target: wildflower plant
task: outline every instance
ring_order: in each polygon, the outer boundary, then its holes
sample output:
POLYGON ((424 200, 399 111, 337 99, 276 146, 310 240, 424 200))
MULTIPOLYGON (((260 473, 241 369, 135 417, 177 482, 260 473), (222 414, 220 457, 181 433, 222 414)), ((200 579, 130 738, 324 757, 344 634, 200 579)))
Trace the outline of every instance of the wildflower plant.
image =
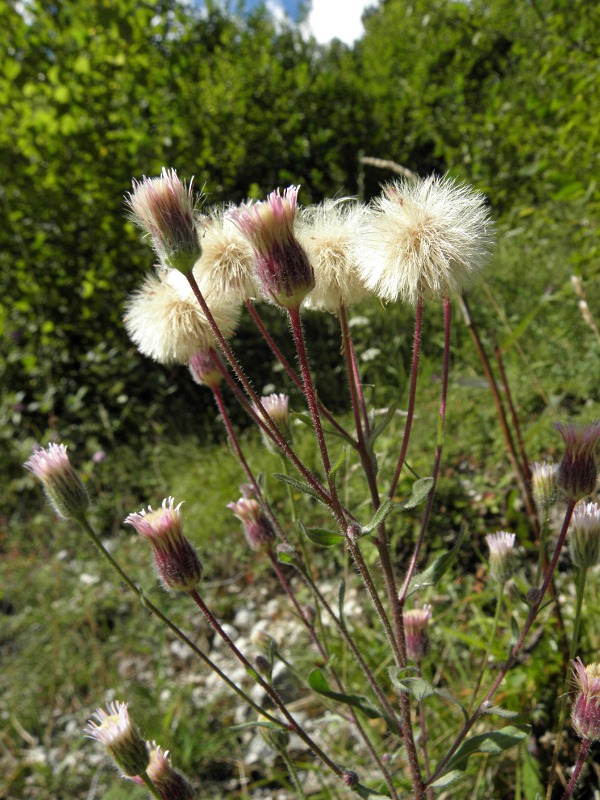
MULTIPOLYGON (((573 725, 585 744, 597 739, 596 678, 575 659, 586 573, 598 559, 597 505, 576 503, 596 492, 595 446, 600 436, 600 424, 556 425, 566 448, 559 467, 540 462, 529 468, 515 415, 520 451, 508 448, 539 555, 522 598, 521 614, 507 621, 505 590, 517 571, 514 532, 488 534, 489 580, 497 599, 482 662, 466 705, 443 688, 429 666, 437 640, 438 614, 431 606, 436 585, 451 569, 463 540, 433 561, 429 555, 430 527, 442 460, 449 377, 453 294, 461 293, 486 266, 492 243, 493 225, 482 194, 449 178, 433 177, 389 184, 369 206, 344 198, 301 210, 298 186, 271 192, 266 201, 199 212, 196 199, 174 170, 163 170, 161 177, 136 182, 126 200, 130 214, 148 237, 161 263, 132 296, 125 311, 125 328, 141 352, 162 364, 186 364, 199 391, 210 390, 239 467, 243 496, 227 505, 242 524, 248 547, 272 569, 315 662, 312 671, 297 670, 300 681, 352 727, 361 756, 348 749, 343 753, 287 701, 274 679, 279 662, 290 666, 274 636, 257 631, 247 652, 221 621, 202 585, 203 567, 193 544, 183 534, 184 509, 172 496, 124 519, 150 544, 156 572, 164 588, 193 604, 247 678, 236 680, 142 592, 99 539, 86 516, 88 497, 61 444, 34 454, 26 465, 41 482, 58 513, 79 523, 128 589, 249 707, 253 725, 283 761, 298 797, 304 797, 303 778, 294 751, 301 747, 341 786, 360 797, 425 800, 468 776, 468 759, 476 752, 499 753, 524 741, 530 730, 523 719, 494 728, 490 716, 512 717, 492 704, 509 671, 526 662, 531 634, 545 623, 548 598, 556 595, 557 565, 568 539, 578 573, 576 617, 568 650, 580 691, 573 712, 573 725), (408 379, 406 416, 401 440, 391 446, 391 465, 380 471, 375 446, 392 415, 377 421, 362 382, 346 309, 371 293, 388 302, 402 301, 414 306, 413 356, 408 379), (440 305, 444 325, 437 435, 429 474, 416 477, 407 460, 416 413, 420 345, 426 313, 438 314, 440 305), (314 458, 300 457, 292 431, 287 391, 260 397, 252 384, 252 364, 243 364, 229 343, 241 312, 249 313, 282 368, 280 375, 303 396, 302 421, 314 437, 314 458), (315 386, 302 324, 303 307, 337 316, 352 423, 348 428, 323 405, 315 386), (321 583, 310 548, 337 548, 350 556, 363 591, 359 613, 346 615, 344 580, 335 599, 321 583), (281 456, 283 472, 259 476, 245 442, 238 437, 230 415, 231 402, 239 404, 270 449, 281 456), (299 370, 283 356, 260 313, 260 296, 288 314, 299 370), (394 518, 408 509, 420 517, 410 556, 400 560, 389 539, 394 518), (373 611, 387 655, 387 670, 371 662, 361 622, 367 602, 373 611), (432 702, 449 700, 462 709, 463 721, 444 736, 432 735, 432 702), (361 476, 362 496, 341 492, 342 465, 349 463, 361 476), (560 529, 550 536, 549 506, 562 502, 560 529), (334 638, 354 667, 342 667, 331 643, 334 638), (308 507, 323 520, 318 528, 303 520, 308 507), (492 672, 488 662, 502 645, 504 653, 492 672), (289 491, 286 504, 272 487, 282 485, 289 491)), ((104 745, 123 774, 164 800, 195 797, 194 780, 181 777, 159 745, 145 743, 131 724, 125 704, 98 710, 86 733, 104 745)), ((547 780, 550 798, 556 759, 547 780)), ((567 717, 563 702, 558 737, 567 717)))

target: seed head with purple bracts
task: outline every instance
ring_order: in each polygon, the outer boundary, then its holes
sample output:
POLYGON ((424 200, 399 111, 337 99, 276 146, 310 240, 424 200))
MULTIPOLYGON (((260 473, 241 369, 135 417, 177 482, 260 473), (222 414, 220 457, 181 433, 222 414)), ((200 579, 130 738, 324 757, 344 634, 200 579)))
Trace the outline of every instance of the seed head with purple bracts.
POLYGON ((267 201, 243 206, 228 213, 230 217, 251 242, 255 252, 257 273, 265 296, 279 306, 290 309, 298 309, 303 299, 314 286, 315 282, 313 270, 305 251, 296 238, 294 228, 299 187, 290 186, 281 194, 279 188, 269 195, 267 201))

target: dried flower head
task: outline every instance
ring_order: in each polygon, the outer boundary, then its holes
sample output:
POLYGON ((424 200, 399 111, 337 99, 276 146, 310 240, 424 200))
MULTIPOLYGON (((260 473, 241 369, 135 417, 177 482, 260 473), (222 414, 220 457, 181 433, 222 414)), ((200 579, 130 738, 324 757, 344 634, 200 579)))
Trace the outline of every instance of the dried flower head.
POLYGON ((85 488, 70 462, 66 445, 52 443, 45 449, 37 449, 23 467, 30 470, 41 483, 49 501, 57 513, 64 518, 80 519, 84 516, 89 504, 89 500, 85 488))
POLYGON ((242 522, 246 538, 251 549, 257 551, 270 546, 275 537, 272 525, 266 516, 257 500, 250 498, 241 498, 235 503, 231 502, 227 506, 238 518, 242 522))
POLYGON ((600 422, 594 422, 588 425, 567 424, 558 422, 553 425, 563 438, 565 445, 565 452, 558 469, 558 486, 573 500, 581 499, 595 491, 598 473, 594 449, 600 437, 600 422))
POLYGON ((502 532, 486 535, 486 542, 488 545, 490 553, 490 573, 492 578, 498 582, 503 584, 512 576, 514 567, 514 558, 513 554, 516 537, 514 533, 502 532))
MULTIPOLYGON (((209 350, 215 343, 215 337, 208 321, 197 301, 186 278, 176 270, 169 270, 149 275, 140 289, 129 298, 124 319, 126 329, 133 342, 143 354, 162 364, 178 363, 187 364, 192 356, 200 350, 209 350)), ((236 327, 239 314, 239 306, 232 294, 219 296, 208 291, 203 293, 213 316, 224 337, 231 337, 236 327)), ((201 284, 201 290, 207 289, 201 284)))
POLYGON ((574 680, 578 691, 572 711, 572 725, 577 735, 583 740, 594 741, 600 740, 600 664, 594 663, 585 666, 579 657, 572 662, 574 680))
POLYGON ((600 506, 596 503, 580 503, 575 507, 570 524, 569 547, 573 562, 578 568, 589 568, 595 566, 600 560, 600 506))
POLYGON ((101 708, 96 710, 85 729, 85 735, 102 743, 110 756, 124 776, 142 775, 147 769, 150 761, 150 756, 147 745, 130 719, 127 704, 116 701, 107 705, 107 711, 101 708))
POLYGON ((241 301, 254 298, 259 294, 255 270, 255 255, 251 243, 234 222, 229 214, 234 209, 230 208, 225 210, 219 209, 215 210, 203 220, 202 254, 194 269, 194 275, 216 293, 235 293, 241 301))
POLYGON ((211 388, 217 387, 221 381, 223 377, 220 370, 215 363, 215 358, 219 358, 218 354, 213 350, 206 351, 202 350, 194 354, 189 361, 189 369, 192 377, 195 382, 201 385, 205 385, 211 388))
MULTIPOLYGON (((162 800, 193 800, 197 795, 193 787, 184 776, 173 768, 170 762, 169 751, 165 751, 153 741, 147 743, 150 755, 150 762, 147 770, 147 774, 162 800)), ((143 780, 139 777, 133 777, 132 780, 141 785, 145 785, 143 780)))
POLYGON ((432 610, 430 605, 426 604, 421 608, 417 608, 404 611, 403 616, 406 634, 406 641, 407 657, 412 660, 419 661, 427 654, 429 647, 429 642, 427 632, 428 625, 432 615, 432 610))
POLYGON ((348 307, 361 301, 368 293, 360 275, 358 245, 365 231, 367 212, 364 206, 347 198, 328 200, 321 204, 304 209, 298 220, 297 231, 298 239, 307 253, 315 274, 315 286, 304 301, 306 308, 336 313, 342 305, 348 307))
POLYGON ((190 272, 202 253, 198 236, 196 206, 192 191, 193 178, 188 188, 178 177, 175 169, 166 170, 164 166, 159 178, 148 178, 144 176, 141 182, 133 180, 133 192, 126 195, 126 204, 129 209, 129 216, 151 239, 152 245, 163 266, 181 271, 186 274, 190 272))
POLYGON ((163 499, 162 508, 155 510, 150 506, 145 510, 130 514, 124 522, 133 526, 138 533, 148 540, 152 548, 154 564, 158 575, 166 589, 187 592, 192 591, 201 579, 202 565, 195 550, 183 534, 180 511, 181 503, 174 507, 174 498, 163 499))
POLYGON ((307 255, 295 236, 294 227, 299 187, 291 186, 281 194, 279 188, 269 195, 267 201, 243 206, 229 212, 229 216, 248 238, 253 246, 256 258, 256 272, 260 280, 264 295, 280 306, 290 309, 298 309, 303 299, 314 286, 314 274, 307 255))
POLYGON ((547 508, 556 501, 557 495, 558 464, 551 462, 534 462, 531 466, 531 479, 533 494, 536 501, 541 508, 547 508))
POLYGON ((374 201, 370 222, 370 231, 361 250, 361 275, 367 287, 385 300, 403 299, 415 304, 419 298, 441 299, 463 290, 488 261, 492 239, 492 223, 482 194, 449 178, 430 177, 413 182, 394 182, 386 186, 382 195, 374 201))

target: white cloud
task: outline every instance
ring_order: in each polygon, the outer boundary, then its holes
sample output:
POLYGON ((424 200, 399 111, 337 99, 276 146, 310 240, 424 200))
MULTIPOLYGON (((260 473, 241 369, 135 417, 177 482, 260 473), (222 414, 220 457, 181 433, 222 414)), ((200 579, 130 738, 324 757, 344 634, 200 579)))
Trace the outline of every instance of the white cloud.
POLYGON ((369 6, 374 6, 377 0, 312 0, 311 9, 308 16, 306 27, 310 33, 321 43, 326 43, 336 38, 350 45, 363 34, 364 30, 361 20, 362 12, 369 6))

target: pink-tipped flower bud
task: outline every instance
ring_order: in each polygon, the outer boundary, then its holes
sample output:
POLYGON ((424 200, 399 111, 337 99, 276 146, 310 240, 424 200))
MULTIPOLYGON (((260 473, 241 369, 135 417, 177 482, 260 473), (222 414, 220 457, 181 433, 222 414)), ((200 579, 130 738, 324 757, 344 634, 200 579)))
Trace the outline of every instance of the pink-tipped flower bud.
POLYGON ((496 581, 503 584, 512 576, 514 568, 514 556, 515 534, 506 532, 499 532, 492 534, 485 536, 490 552, 490 575, 496 581))
POLYGON ((557 496, 557 492, 558 464, 551 462, 536 462, 531 465, 531 482, 534 498, 540 507, 545 509, 556 502, 557 496))
POLYGON ((30 470, 41 483, 49 502, 60 516, 67 519, 80 519, 84 517, 89 504, 88 496, 80 479, 71 464, 67 452, 67 447, 63 444, 50 444, 47 449, 36 450, 31 457, 24 465, 26 469, 30 470))
POLYGON ((192 377, 195 382, 200 385, 205 385, 212 389, 216 388, 222 380, 222 376, 221 372, 215 363, 214 359, 220 357, 213 351, 199 351, 190 357, 189 364, 189 369, 192 377))
MULTIPOLYGON (((147 774, 162 800, 193 800, 197 797, 197 793, 185 777, 171 766, 169 755, 169 751, 163 751, 156 742, 148 743, 150 751, 150 762, 147 770, 147 774)), ((135 782, 143 784, 142 780, 138 778, 135 782)))
POLYGON ((138 533, 148 540, 152 548, 154 564, 158 575, 166 590, 189 592, 196 587, 202 576, 202 565, 195 550, 183 534, 180 511, 181 503, 174 508, 174 497, 163 500, 162 507, 154 511, 150 505, 147 510, 130 514, 124 522, 133 526, 138 533))
POLYGON ((577 735, 583 740, 594 741, 600 740, 600 664, 594 663, 584 666, 580 658, 578 658, 572 662, 574 680, 578 692, 572 710, 572 725, 577 735))
POLYGON ((272 659, 278 648, 278 644, 276 639, 265 631, 261 629, 256 629, 251 636, 251 642, 263 655, 268 656, 269 659, 272 659))
POLYGON ((359 778, 356 772, 348 770, 343 773, 342 779, 344 783, 347 787, 352 788, 356 786, 359 782, 359 778))
POLYGON ((600 422, 595 422, 585 426, 560 423, 555 423, 554 426, 563 438, 566 448, 558 470, 558 484, 571 500, 581 499, 595 491, 597 479, 597 466, 594 453, 596 445, 600 437, 600 422))
POLYGON ((307 254, 295 236, 294 225, 299 187, 291 186, 281 194, 279 188, 269 195, 267 201, 245 206, 230 212, 230 217, 251 242, 254 249, 256 260, 256 271, 261 283, 264 294, 278 305, 288 309, 298 309, 302 301, 315 285, 314 273, 307 254))
POLYGON ((150 756, 147 744, 141 736, 129 717, 127 704, 118 701, 107 704, 107 711, 101 708, 96 710, 85 729, 85 735, 102 743, 115 764, 124 776, 134 776, 143 774, 147 769, 150 762, 150 756))
POLYGON ((185 274, 190 274, 194 265, 201 255, 201 248, 197 228, 197 212, 192 190, 193 178, 188 188, 178 177, 175 169, 166 170, 164 166, 160 177, 151 179, 144 176, 141 182, 133 180, 133 192, 125 196, 131 220, 151 239, 152 245, 163 266, 175 269, 185 274))
POLYGON ((418 662, 427 654, 429 647, 429 641, 427 631, 428 625, 432 615, 431 605, 425 604, 422 608, 418 608, 407 610, 403 612, 403 617, 406 635, 406 643, 407 657, 412 660, 418 662))
POLYGON ((269 547, 273 541, 275 537, 272 525, 266 516, 257 500, 250 498, 241 498, 235 503, 232 502, 227 505, 243 524, 244 532, 248 543, 252 550, 257 551, 269 547))
MULTIPOLYGON (((291 431, 289 415, 289 397, 282 393, 273 393, 261 398, 261 405, 273 421, 278 430, 287 442, 291 444, 291 431)), ((263 440, 267 448, 272 452, 279 452, 278 448, 275 447, 270 437, 265 434, 261 429, 263 440)), ((260 410, 255 406, 253 406, 255 412, 261 421, 263 416, 260 410)))
POLYGON ((569 548, 573 562, 578 568, 589 568, 595 566, 600 560, 600 506, 596 503, 581 503, 575 507, 571 521, 569 539, 569 548))

